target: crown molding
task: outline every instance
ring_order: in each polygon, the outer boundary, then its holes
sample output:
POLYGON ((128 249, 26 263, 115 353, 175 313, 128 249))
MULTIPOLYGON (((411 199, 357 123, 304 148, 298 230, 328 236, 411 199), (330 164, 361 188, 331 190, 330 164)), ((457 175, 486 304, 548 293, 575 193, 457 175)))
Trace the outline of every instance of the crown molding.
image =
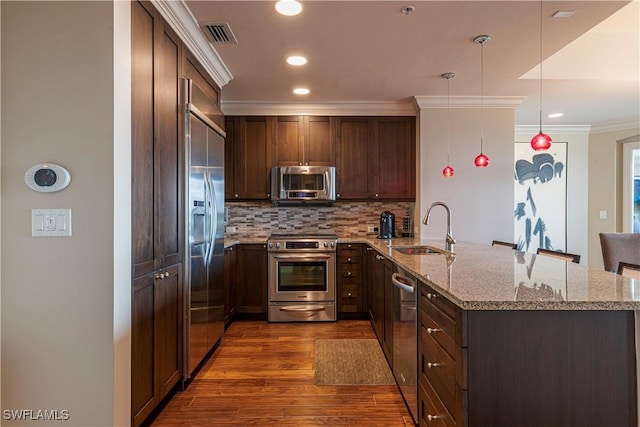
POLYGON ((151 0, 152 4, 154 5, 187 47, 198 60, 209 74, 217 85, 221 88, 229 82, 233 77, 231 73, 215 50, 202 33, 195 18, 184 2, 183 0, 151 0))
POLYGON ((618 131, 634 129, 640 129, 640 120, 634 120, 621 121, 606 123, 593 125, 591 129, 591 133, 602 133, 618 131))
POLYGON ((321 102, 315 103, 274 102, 258 101, 233 101, 229 102, 221 101, 221 109, 225 115, 307 115, 330 116, 372 116, 376 115, 401 116, 415 116, 417 111, 415 104, 411 101, 370 101, 321 102))
MULTIPOLYGON (((591 125, 543 125, 543 131, 548 134, 555 135, 562 135, 591 134, 591 125)), ((515 134, 525 134, 533 136, 540 131, 540 125, 515 125, 515 134)))
POLYGON ((499 97, 495 96, 485 97, 453 96, 449 97, 443 96, 415 96, 415 102, 420 109, 433 108, 517 108, 527 97, 509 96, 499 97))

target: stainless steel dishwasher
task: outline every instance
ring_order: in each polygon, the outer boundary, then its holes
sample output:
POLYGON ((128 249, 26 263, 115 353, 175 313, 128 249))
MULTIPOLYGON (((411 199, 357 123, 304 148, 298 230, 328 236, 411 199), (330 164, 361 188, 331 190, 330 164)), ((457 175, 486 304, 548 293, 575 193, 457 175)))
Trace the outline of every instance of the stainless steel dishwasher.
POLYGON ((417 279, 403 269, 396 266, 392 277, 393 287, 393 373, 402 395, 409 409, 415 425, 417 418, 417 317, 417 279))

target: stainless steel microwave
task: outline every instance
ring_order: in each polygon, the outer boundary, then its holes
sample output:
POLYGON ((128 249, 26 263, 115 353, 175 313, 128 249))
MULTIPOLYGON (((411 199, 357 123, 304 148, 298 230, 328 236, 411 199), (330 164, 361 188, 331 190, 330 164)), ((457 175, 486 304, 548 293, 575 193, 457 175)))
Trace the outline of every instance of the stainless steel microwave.
POLYGON ((284 204, 294 205, 295 204, 330 204, 336 200, 335 175, 335 167, 331 166, 277 166, 272 168, 271 173, 271 200, 275 205, 284 204))

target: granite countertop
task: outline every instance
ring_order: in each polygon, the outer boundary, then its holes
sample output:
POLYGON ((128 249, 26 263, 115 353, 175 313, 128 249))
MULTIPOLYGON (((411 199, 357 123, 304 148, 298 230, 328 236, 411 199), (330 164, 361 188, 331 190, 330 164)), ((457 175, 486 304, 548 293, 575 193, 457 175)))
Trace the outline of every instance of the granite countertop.
POLYGON ((444 249, 444 240, 393 239, 383 240, 371 238, 356 239, 340 239, 340 242, 357 242, 366 243, 427 284, 431 286, 461 308, 468 310, 640 310, 640 283, 626 277, 551 257, 516 251, 509 248, 462 242, 455 245, 453 254, 407 255, 393 249, 393 246, 429 245, 440 249, 444 249))
MULTIPOLYGON (((471 310, 640 310, 640 282, 629 278, 600 270, 550 257, 515 251, 505 247, 492 246, 466 242, 457 243, 452 254, 406 255, 394 249, 393 246, 428 245, 443 250, 445 240, 398 238, 389 240, 366 236, 358 237, 340 237, 338 243, 365 243, 439 292, 462 309, 471 310)), ((225 248, 238 243, 266 243, 266 237, 236 240, 225 239, 225 248)))

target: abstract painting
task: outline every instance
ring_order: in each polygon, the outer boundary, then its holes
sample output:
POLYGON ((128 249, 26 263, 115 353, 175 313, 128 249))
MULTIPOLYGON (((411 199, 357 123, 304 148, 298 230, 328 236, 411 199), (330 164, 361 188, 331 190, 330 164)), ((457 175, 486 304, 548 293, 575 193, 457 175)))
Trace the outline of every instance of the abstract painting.
POLYGON ((515 143, 514 188, 514 236, 518 250, 529 252, 536 252, 538 248, 560 251, 566 251, 567 176, 567 142, 554 142, 549 150, 544 152, 533 151, 529 143, 515 143))

